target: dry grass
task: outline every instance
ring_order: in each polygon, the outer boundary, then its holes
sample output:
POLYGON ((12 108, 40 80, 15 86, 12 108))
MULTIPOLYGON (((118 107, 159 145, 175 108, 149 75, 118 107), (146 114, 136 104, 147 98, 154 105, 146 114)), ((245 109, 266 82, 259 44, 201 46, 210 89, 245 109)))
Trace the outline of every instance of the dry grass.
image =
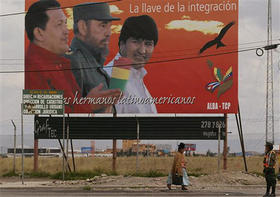
MULTIPOLYGON (((209 174, 217 172, 217 157, 187 157, 187 169, 190 174, 209 174)), ((139 157, 139 171, 142 172, 157 171, 163 173, 167 175, 170 170, 173 161, 173 157, 139 157)), ((111 171, 112 167, 112 158, 93 158, 91 157, 87 158, 75 158, 76 170, 78 171, 82 171, 101 170, 105 172, 111 171)), ((53 174, 61 171, 62 167, 62 158, 49 158, 39 157, 39 171, 48 173, 53 174)), ((134 174, 136 171, 136 157, 118 157, 117 160, 117 173, 125 175, 130 174, 134 174)), ((247 164, 249 172, 262 173, 262 162, 263 158, 259 156, 254 157, 247 157, 247 164)), ((244 165, 242 157, 228 157, 228 171, 244 171, 244 165)), ((11 171, 13 167, 13 158, 0 158, 0 176, 11 171)), ((33 172, 33 158, 25 158, 24 163, 25 172, 33 172)), ((16 172, 21 172, 21 158, 16 158, 16 172)), ((72 160, 70 160, 71 169, 72 167, 72 160)), ((223 162, 221 162, 221 167, 223 166, 223 162)))

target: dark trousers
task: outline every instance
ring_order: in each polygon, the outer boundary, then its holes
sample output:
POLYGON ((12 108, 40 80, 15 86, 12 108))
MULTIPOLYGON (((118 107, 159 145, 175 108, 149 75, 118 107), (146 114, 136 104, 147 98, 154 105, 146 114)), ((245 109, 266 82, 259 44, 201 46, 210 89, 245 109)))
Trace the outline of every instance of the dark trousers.
POLYGON ((268 189, 267 194, 269 191, 271 186, 272 188, 272 193, 275 193, 276 182, 276 178, 275 169, 273 168, 266 168, 265 171, 265 177, 267 185, 267 191, 268 189))

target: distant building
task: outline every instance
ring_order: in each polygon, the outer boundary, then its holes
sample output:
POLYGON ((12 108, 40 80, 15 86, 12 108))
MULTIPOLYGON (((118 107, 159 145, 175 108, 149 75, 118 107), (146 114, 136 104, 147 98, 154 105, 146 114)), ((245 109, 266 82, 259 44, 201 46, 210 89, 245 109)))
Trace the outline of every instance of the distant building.
MULTIPOLYGON (((111 148, 107 148, 106 151, 105 149, 103 153, 105 154, 109 154, 113 153, 113 149, 111 148)), ((116 152, 120 152, 122 150, 120 149, 116 149, 116 152)))
MULTIPOLYGON (((153 144, 140 144, 138 145, 139 147, 138 152, 145 153, 155 153, 156 149, 156 146, 153 144)), ((134 143, 132 146, 132 152, 137 152, 137 147, 137 143, 134 143)))
MULTIPOLYGON (((131 150, 133 145, 133 144, 137 144, 137 140, 122 140, 122 150, 123 152, 127 152, 131 150)), ((139 142, 140 144, 140 141, 139 142)))
MULTIPOLYGON (((253 151, 247 151, 246 153, 245 151, 245 156, 258 156, 263 155, 261 153, 253 151)), ((243 156, 243 153, 241 152, 236 152, 238 153, 234 153, 228 154, 231 156, 243 156)))
MULTIPOLYGON (((60 148, 38 148, 38 154, 42 156, 58 156, 62 153, 60 148)), ((34 148, 28 147, 24 147, 23 150, 24 155, 27 156, 33 156, 34 154, 34 148)), ((8 155, 13 154, 14 154, 14 148, 8 148, 7 151, 8 155)), ((16 153, 17 155, 22 154, 22 148, 17 147, 16 149, 16 153)))
POLYGON ((148 155, 155 154, 156 152, 156 145, 152 144, 141 144, 139 140, 139 144, 137 146, 137 140, 123 140, 122 143, 122 151, 121 149, 122 154, 127 155, 135 155, 136 152, 137 154, 137 147, 139 153, 145 155, 143 156, 148 155))
POLYGON ((157 144, 156 147, 156 151, 158 156, 166 156, 171 155, 172 145, 168 144, 157 144))
POLYGON ((161 150, 167 152, 171 152, 172 146, 173 145, 167 144, 157 144, 156 146, 156 150, 161 150))

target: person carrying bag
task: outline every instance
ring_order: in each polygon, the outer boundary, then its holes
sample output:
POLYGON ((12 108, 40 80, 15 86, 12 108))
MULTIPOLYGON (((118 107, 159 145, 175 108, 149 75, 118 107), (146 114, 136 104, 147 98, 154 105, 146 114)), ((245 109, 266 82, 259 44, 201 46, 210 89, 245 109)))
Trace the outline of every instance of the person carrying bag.
POLYGON ((184 143, 180 143, 178 146, 178 152, 175 154, 173 163, 171 171, 169 174, 167 181, 167 186, 170 191, 171 189, 171 184, 178 185, 182 185, 182 190, 187 190, 187 186, 190 184, 186 169, 186 164, 184 154, 185 145, 184 143))

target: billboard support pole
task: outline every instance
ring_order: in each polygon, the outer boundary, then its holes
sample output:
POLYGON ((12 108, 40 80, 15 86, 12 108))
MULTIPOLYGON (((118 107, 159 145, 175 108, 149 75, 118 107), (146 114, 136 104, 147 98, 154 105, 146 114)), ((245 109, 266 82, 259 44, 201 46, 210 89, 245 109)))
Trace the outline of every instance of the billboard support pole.
POLYGON ((63 146, 62 151, 63 153, 62 158, 63 156, 62 167, 62 177, 64 182, 65 174, 65 157, 64 159, 65 154, 64 149, 65 151, 65 108, 64 110, 65 106, 63 102, 63 146))
POLYGON ((238 114, 235 114, 237 126, 240 140, 241 147, 242 151, 244 164, 245 168, 245 171, 248 172, 248 170, 246 160, 245 149, 243 135, 241 122, 241 118, 239 104, 238 106, 238 114))
MULTIPOLYGON (((34 136, 34 154, 33 161, 34 159, 33 164, 33 171, 37 171, 38 169, 38 139, 35 138, 35 134, 34 136)), ((36 124, 35 121, 36 123, 35 119, 37 115, 35 115, 34 122, 34 129, 36 128, 36 124)), ((35 133, 35 131, 33 132, 35 133)))
POLYGON ((227 128, 228 130, 227 123, 227 114, 224 114, 225 120, 225 134, 223 150, 223 161, 224 159, 223 165, 223 169, 226 170, 227 170, 227 161, 228 147, 227 149, 228 145, 228 139, 227 141, 228 135, 227 135, 228 133, 227 128))
POLYGON ((221 139, 220 141, 221 135, 221 125, 219 125, 218 130, 218 173, 220 176, 220 143, 221 139))
POLYGON ((138 118, 136 118, 137 126, 137 148, 136 163, 136 173, 138 173, 139 167, 139 123, 138 118))
POLYGON ((21 176, 22 184, 24 184, 24 153, 23 138, 23 102, 21 105, 21 138, 22 154, 22 164, 21 162, 22 166, 21 166, 22 168, 22 172, 21 176))
POLYGON ((13 162, 13 173, 15 173, 15 162, 16 148, 16 126, 13 120, 10 121, 12 122, 14 129, 14 147, 13 162))
MULTIPOLYGON (((61 150, 63 154, 64 159, 66 160, 66 157, 65 152, 63 148, 63 146, 60 140, 61 139, 58 139, 59 145, 60 143, 61 150)), ((71 172, 71 170, 70 166, 68 162, 66 162, 68 169, 69 172, 71 172)), ((65 166, 65 165, 64 164, 64 166, 65 166)))
POLYGON ((37 138, 36 140, 34 136, 34 158, 33 157, 34 161, 34 166, 33 171, 36 171, 34 172, 38 171, 38 140, 37 138))
MULTIPOLYGON (((117 152, 116 148, 117 150, 117 140, 115 139, 113 139, 113 148, 112 152, 113 150, 113 155, 112 155, 113 157, 112 166, 112 170, 115 174, 116 170, 116 164, 117 152)), ((113 108, 113 118, 116 118, 117 117, 117 113, 114 105, 113 108)))
POLYGON ((116 170, 116 156, 117 158, 116 153, 116 148, 117 140, 115 139, 113 139, 113 160, 112 169, 115 174, 116 170))
MULTIPOLYGON (((69 142, 69 122, 67 122, 66 137, 67 138, 66 141, 66 161, 68 164, 68 156, 69 142)), ((68 116, 69 118, 69 115, 68 116)))
POLYGON ((74 157, 73 146, 72 139, 70 139, 71 147, 72 157, 73 167, 75 173, 76 171, 75 162, 74 157))

